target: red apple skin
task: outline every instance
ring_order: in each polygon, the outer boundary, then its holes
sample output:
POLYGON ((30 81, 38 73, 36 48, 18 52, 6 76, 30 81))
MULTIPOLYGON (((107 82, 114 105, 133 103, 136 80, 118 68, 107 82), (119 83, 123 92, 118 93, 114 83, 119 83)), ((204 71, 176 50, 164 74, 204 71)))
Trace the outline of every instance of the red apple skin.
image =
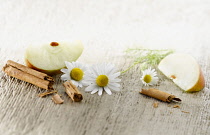
MULTIPOLYGON (((62 73, 61 72, 60 69, 56 70, 46 70, 38 68, 32 64, 26 59, 25 58, 25 62, 26 66, 35 70, 39 71, 43 73, 45 73, 51 76, 58 74, 62 73)), ((64 67, 63 66, 63 68, 64 68, 64 67)))
POLYGON ((201 69, 200 67, 200 73, 198 81, 192 88, 186 91, 187 92, 196 92, 202 90, 205 86, 205 81, 202 70, 201 69))

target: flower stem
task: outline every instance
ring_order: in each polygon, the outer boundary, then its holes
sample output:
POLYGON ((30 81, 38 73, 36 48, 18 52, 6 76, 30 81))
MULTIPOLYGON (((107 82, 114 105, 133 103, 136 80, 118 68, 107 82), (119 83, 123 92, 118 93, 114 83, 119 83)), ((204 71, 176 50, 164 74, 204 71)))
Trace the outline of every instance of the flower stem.
POLYGON ((132 65, 125 70, 120 72, 122 73, 121 74, 125 73, 126 72, 132 68, 139 63, 133 63, 132 65))

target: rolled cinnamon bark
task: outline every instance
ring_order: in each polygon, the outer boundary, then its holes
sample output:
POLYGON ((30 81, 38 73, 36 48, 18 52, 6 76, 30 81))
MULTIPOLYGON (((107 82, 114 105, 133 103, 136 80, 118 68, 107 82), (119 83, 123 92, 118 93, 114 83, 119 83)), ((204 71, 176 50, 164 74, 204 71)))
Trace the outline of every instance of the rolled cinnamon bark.
POLYGON ((41 93, 37 96, 41 97, 44 97, 51 94, 57 93, 57 90, 56 90, 54 91, 53 91, 41 93))
POLYGON ((52 96, 52 99, 55 104, 61 104, 65 101, 62 99, 61 99, 60 95, 56 94, 52 96))
POLYGON ((155 98, 165 102, 170 102, 174 100, 177 101, 181 101, 181 99, 175 97, 175 96, 165 92, 161 91, 157 89, 149 88, 151 89, 143 89, 139 92, 142 94, 155 98))
POLYGON ((52 81, 54 81, 52 77, 47 75, 47 74, 37 71, 33 69, 20 64, 15 62, 11 60, 8 60, 6 64, 6 67, 9 66, 16 68, 24 72, 32 75, 37 77, 38 78, 45 80, 52 81))
POLYGON ((82 94, 81 93, 74 84, 73 85, 71 81, 67 81, 63 84, 66 89, 66 92, 72 100, 76 102, 80 102, 83 98, 82 94))
POLYGON ((54 82, 53 78, 49 76, 48 75, 37 71, 29 68, 23 65, 22 65, 10 60, 8 60, 6 64, 3 68, 2 70, 8 75, 16 78, 21 80, 35 85, 41 88, 48 90, 53 90, 53 88, 52 86, 54 82))

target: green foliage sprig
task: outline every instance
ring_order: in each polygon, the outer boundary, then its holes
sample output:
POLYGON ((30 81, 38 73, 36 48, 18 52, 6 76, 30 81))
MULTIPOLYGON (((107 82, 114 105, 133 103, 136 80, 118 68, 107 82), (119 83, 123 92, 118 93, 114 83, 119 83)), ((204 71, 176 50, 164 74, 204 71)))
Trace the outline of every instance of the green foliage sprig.
POLYGON ((140 64, 141 64, 140 66, 141 70, 144 70, 149 67, 153 67, 157 66, 162 59, 168 55, 174 52, 173 50, 165 49, 160 50, 154 49, 156 50, 141 48, 133 48, 135 49, 130 48, 125 51, 127 55, 128 54, 131 54, 132 58, 133 56, 134 61, 131 66, 130 66, 125 70, 120 73, 124 73, 126 72, 135 66, 135 65, 140 64))

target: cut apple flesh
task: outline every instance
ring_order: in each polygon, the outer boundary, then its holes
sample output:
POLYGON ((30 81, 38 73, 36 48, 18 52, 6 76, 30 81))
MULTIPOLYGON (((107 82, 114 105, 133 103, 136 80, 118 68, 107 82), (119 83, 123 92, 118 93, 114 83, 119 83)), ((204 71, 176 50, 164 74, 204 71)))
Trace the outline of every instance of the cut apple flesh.
POLYGON ((173 82, 185 91, 190 92, 199 91, 203 89, 205 85, 205 83, 203 75, 199 65, 194 58, 187 54, 175 53, 176 54, 172 54, 166 57, 159 63, 158 67, 159 69, 164 75, 173 80, 173 82))
POLYGON ((26 64, 27 66, 40 71, 50 74, 54 74, 58 73, 59 70, 65 67, 65 61, 70 61, 68 62, 76 61, 82 53, 83 49, 83 46, 81 42, 79 41, 75 41, 77 42, 70 43, 56 42, 52 42, 48 44, 38 45, 39 46, 32 45, 34 46, 29 46, 26 50, 25 56, 26 64))

